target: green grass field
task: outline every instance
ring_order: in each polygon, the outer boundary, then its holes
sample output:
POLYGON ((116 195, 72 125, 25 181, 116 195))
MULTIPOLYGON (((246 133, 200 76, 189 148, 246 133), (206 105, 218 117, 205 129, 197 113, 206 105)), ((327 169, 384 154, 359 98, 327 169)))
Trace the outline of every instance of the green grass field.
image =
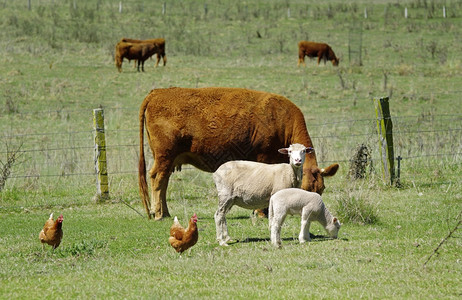
POLYGON ((457 299, 462 296, 461 227, 456 230, 427 262, 442 240, 459 224, 462 210, 462 112, 460 96, 462 92, 462 1, 337 1, 178 1, 168 1, 163 15, 163 1, 32 0, 30 11, 27 1, 0 1, 0 171, 5 171, 9 151, 20 150, 0 193, 0 299, 33 299, 58 296, 69 298, 275 298, 430 298, 457 299), (283 249, 274 249, 269 243, 268 219, 251 219, 249 210, 234 207, 227 216, 230 235, 239 241, 227 247, 217 246, 213 216, 218 204, 212 176, 188 166, 172 175, 167 196, 170 212, 184 224, 195 211, 199 217, 199 242, 180 257, 167 242, 171 218, 158 222, 147 220, 139 197, 137 173, 139 105, 151 89, 173 86, 190 87, 227 86, 248 88, 281 94, 292 100, 304 113, 320 166, 340 163, 339 173, 325 181, 324 203, 343 223, 337 240, 326 239, 324 230, 316 223, 310 228, 315 237, 310 244, 297 244, 300 217, 288 217, 282 230, 283 249), (395 156, 402 156, 400 187, 385 185, 381 179, 376 118, 372 98, 389 96, 394 128, 395 156), (114 64, 114 46, 121 37, 166 39, 167 66, 154 68, 155 60, 147 60, 144 73, 139 73, 126 60, 119 74, 114 64), (104 107, 109 170, 110 200, 98 204, 94 203, 95 188, 92 109, 104 107), (327 42, 341 59, 339 68, 307 59, 307 68, 297 68, 297 44, 300 39, 327 42), (56 251, 43 251, 37 235, 51 212, 64 214, 64 239, 56 251), (364 180, 352 180, 349 175, 350 160, 361 143, 370 147, 372 163, 364 180), (362 38, 361 67, 356 54, 349 60, 349 46, 358 47, 359 32, 362 38))

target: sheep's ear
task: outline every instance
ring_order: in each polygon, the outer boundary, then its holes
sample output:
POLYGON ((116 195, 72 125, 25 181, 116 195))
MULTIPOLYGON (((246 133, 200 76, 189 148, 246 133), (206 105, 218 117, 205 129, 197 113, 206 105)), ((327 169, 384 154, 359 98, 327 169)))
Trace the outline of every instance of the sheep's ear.
POLYGON ((338 220, 335 216, 333 219, 333 223, 336 223, 338 220))
POLYGON ((287 156, 289 149, 287 148, 282 148, 277 151, 282 154, 286 154, 287 156))

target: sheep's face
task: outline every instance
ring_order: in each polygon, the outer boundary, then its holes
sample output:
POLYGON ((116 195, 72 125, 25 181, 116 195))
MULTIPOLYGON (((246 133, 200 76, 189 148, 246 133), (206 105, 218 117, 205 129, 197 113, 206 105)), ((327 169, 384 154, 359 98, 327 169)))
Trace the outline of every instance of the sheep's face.
POLYGON ((292 144, 287 148, 283 148, 278 150, 280 153, 288 155, 290 164, 298 168, 305 164, 306 155, 308 158, 307 162, 303 171, 303 176, 301 188, 308 191, 315 192, 321 195, 325 187, 324 184, 324 177, 329 176, 334 176, 340 166, 338 164, 334 164, 324 169, 318 168, 316 164, 316 157, 313 148, 309 147, 308 148, 303 145, 299 144, 292 144))
POLYGON ((289 156, 289 162, 292 166, 299 167, 303 165, 304 164, 307 151, 308 149, 308 151, 313 148, 307 148, 303 145, 299 144, 293 144, 288 148, 284 148, 277 150, 281 153, 286 154, 289 156))
POLYGON ((327 225, 325 229, 331 238, 335 238, 335 240, 338 236, 338 233, 341 226, 341 225, 337 218, 333 217, 332 222, 327 225))

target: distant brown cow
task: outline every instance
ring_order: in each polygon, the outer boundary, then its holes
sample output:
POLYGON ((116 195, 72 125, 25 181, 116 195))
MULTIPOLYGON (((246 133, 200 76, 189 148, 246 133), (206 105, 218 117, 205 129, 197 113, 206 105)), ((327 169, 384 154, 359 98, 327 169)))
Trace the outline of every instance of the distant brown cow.
MULTIPOLYGON (((167 59, 165 53, 165 39, 161 38, 153 39, 142 40, 126 38, 122 38, 119 42, 134 43, 143 43, 152 44, 156 47, 157 51, 155 52, 157 55, 157 61, 155 65, 157 67, 160 61, 161 57, 162 57, 164 66, 166 65, 167 59)), ((135 60, 135 64, 136 66, 136 62, 135 60)))
MULTIPOLYGON (((225 162, 233 160, 246 160, 270 163, 287 163, 287 156, 278 153, 278 149, 297 143, 303 144, 307 147, 313 147, 303 115, 299 108, 285 97, 269 93, 237 88, 201 88, 195 89, 181 88, 153 89, 146 97, 141 105, 139 115, 140 133, 139 185, 142 201, 150 219, 153 214, 157 220, 169 215, 166 200, 166 193, 171 172, 185 164, 190 164, 205 172, 213 172, 225 162), (148 141, 155 160, 150 173, 153 203, 150 202, 146 176, 146 168, 144 152, 144 127, 146 127, 148 141)), ((307 153, 303 169, 303 178, 301 188, 321 194, 325 188, 323 177, 335 175, 339 164, 334 164, 325 169, 318 168, 315 151, 307 153)))
POLYGON ((140 71, 140 64, 144 73, 144 62, 155 53, 156 49, 154 45, 150 44, 136 44, 123 42, 119 42, 116 47, 115 63, 117 67, 119 72, 121 72, 122 63, 124 58, 129 60, 136 59, 138 63, 138 71, 140 71))
POLYGON ((322 58, 325 65, 327 60, 332 62, 333 66, 338 66, 339 60, 335 55, 335 54, 329 45, 325 43, 320 43, 305 41, 301 41, 298 43, 299 53, 299 57, 297 67, 302 63, 306 67, 305 60, 305 56, 312 58, 317 57, 318 66, 322 58))

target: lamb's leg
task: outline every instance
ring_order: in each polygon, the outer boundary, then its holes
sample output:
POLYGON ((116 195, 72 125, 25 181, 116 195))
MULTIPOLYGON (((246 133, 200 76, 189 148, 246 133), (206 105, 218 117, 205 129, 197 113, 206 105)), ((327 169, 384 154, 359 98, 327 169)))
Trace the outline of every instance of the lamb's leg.
POLYGON ((220 201, 219 206, 216 212, 214 217, 216 225, 216 231, 217 239, 220 245, 223 246, 227 246, 227 242, 232 239, 229 236, 228 232, 226 219, 226 215, 229 211, 233 205, 233 202, 229 199, 225 197, 220 197, 220 201))
POLYGON ((299 236, 299 241, 300 243, 309 242, 311 241, 309 231, 310 226, 310 222, 309 218, 311 213, 311 211, 305 207, 304 207, 302 211, 301 218, 301 230, 299 236))
POLYGON ((271 242, 273 246, 280 248, 281 246, 281 240, 280 236, 281 228, 285 218, 285 215, 274 215, 272 219, 271 228, 271 242))

